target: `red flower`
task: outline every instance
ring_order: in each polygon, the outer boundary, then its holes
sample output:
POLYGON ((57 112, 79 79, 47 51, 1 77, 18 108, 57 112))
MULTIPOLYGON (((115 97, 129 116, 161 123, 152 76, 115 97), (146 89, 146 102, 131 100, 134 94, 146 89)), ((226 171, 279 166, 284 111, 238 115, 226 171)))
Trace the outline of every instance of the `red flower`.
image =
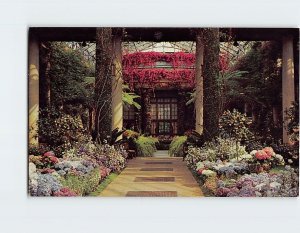
POLYGON ((204 168, 200 168, 202 169, 198 169, 197 172, 200 176, 202 173, 205 169, 206 168, 204 168))
POLYGON ((255 157, 259 160, 264 160, 268 158, 269 158, 269 157, 265 151, 264 150, 260 150, 255 153, 255 157))

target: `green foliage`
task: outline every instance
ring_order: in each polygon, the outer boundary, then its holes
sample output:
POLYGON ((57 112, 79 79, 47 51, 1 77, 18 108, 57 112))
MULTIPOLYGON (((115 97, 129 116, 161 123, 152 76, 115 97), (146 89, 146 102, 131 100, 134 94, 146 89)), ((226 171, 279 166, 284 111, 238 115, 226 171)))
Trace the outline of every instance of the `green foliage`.
POLYGON ((84 137, 85 130, 83 128, 81 119, 79 117, 75 117, 67 114, 57 108, 53 107, 48 107, 50 108, 40 109, 39 126, 38 132, 41 141, 46 142, 51 147, 56 147, 61 145, 67 142, 74 142, 79 140, 84 137))
POLYGON ((51 67, 49 72, 49 76, 51 81, 51 100, 52 104, 57 105, 63 104, 67 102, 80 102, 84 104, 88 104, 92 97, 93 93, 86 83, 85 77, 90 76, 94 76, 94 66, 87 61, 79 51, 69 48, 66 43, 56 42, 52 42, 51 47, 52 51, 50 61, 51 67))
POLYGON ((238 85, 235 89, 242 93, 234 99, 236 100, 250 103, 257 113, 258 118, 257 121, 262 124, 257 124, 256 131, 262 136, 266 138, 271 134, 271 137, 276 137, 281 130, 278 126, 272 125, 273 121, 272 117, 267 117, 269 112, 270 114, 274 106, 280 106, 281 102, 281 91, 282 86, 281 84, 282 80, 281 75, 281 46, 279 42, 271 41, 273 42, 255 42, 249 52, 248 52, 235 63, 231 70, 241 70, 249 72, 245 74, 235 83, 238 85))
POLYGON ((219 121, 220 135, 224 137, 228 137, 234 140, 239 142, 243 141, 248 141, 252 139, 253 139, 253 134, 249 129, 250 124, 251 125, 252 121, 248 119, 246 115, 241 113, 234 109, 232 112, 228 110, 224 112, 219 121))
POLYGON ((189 99, 186 103, 187 106, 195 102, 196 96, 196 90, 193 90, 193 92, 188 92, 189 96, 189 99))
POLYGON ((136 139, 141 135, 137 132, 132 130, 128 130, 128 128, 123 134, 124 137, 129 138, 134 138, 136 139))
POLYGON ((204 108, 203 117, 203 133, 206 140, 209 140, 215 137, 218 133, 218 123, 220 111, 219 87, 218 83, 219 67, 219 53, 220 49, 219 42, 219 29, 215 28, 207 28, 203 30, 204 52, 205 58, 203 64, 203 110, 204 108))
POLYGON ((174 137, 170 145, 169 150, 169 155, 172 156, 179 157, 183 157, 184 155, 184 145, 187 139, 187 136, 178 136, 174 137))
POLYGON ((114 129, 111 133, 111 135, 108 141, 108 144, 111 145, 111 146, 116 144, 116 145, 124 141, 125 140, 119 139, 118 141, 118 138, 127 130, 119 130, 119 128, 114 129))
POLYGON ((242 70, 248 72, 238 79, 233 79, 234 85, 230 84, 230 88, 227 92, 229 95, 230 101, 236 101, 248 103, 251 105, 254 110, 257 117, 258 117, 256 123, 253 128, 256 134, 264 138, 272 139, 281 137, 282 129, 279 122, 274 123, 271 115, 273 107, 280 107, 281 103, 281 81, 282 83, 281 74, 281 46, 279 42, 273 41, 271 42, 257 42, 253 43, 252 48, 233 65, 230 69, 232 71, 242 70))
POLYGON ((153 155, 153 154, 156 150, 156 148, 155 144, 159 142, 158 141, 156 138, 151 137, 147 137, 142 135, 135 140, 137 153, 138 156, 147 157, 149 157, 153 155))
POLYGON ((100 183, 96 190, 89 194, 89 196, 99 196, 102 191, 119 175, 115 173, 111 173, 110 175, 105 178, 105 180, 100 183))
POLYGON ((130 91, 129 86, 123 84, 122 100, 124 104, 129 104, 127 105, 133 106, 138 109, 141 109, 141 105, 137 102, 134 100, 141 97, 140 96, 135 94, 136 93, 130 92, 126 92, 129 91, 130 91))
POLYGON ((81 196, 85 196, 96 190, 97 187, 99 183, 100 177, 100 173, 98 168, 97 168, 85 175, 80 175, 76 174, 68 173, 65 178, 61 178, 61 182, 64 187, 68 187, 69 188, 77 194, 81 196))
POLYGON ((224 138, 218 137, 217 138, 207 142, 201 147, 199 147, 189 146, 188 151, 188 153, 185 159, 186 160, 188 165, 192 167, 195 166, 196 163, 200 161, 211 161, 213 162, 219 159, 223 161, 235 158, 238 158, 246 154, 245 146, 240 145, 240 143, 232 140, 228 138, 224 138))
POLYGON ((299 103, 295 102, 294 102, 292 106, 286 112, 286 119, 288 122, 287 127, 288 133, 290 137, 291 140, 297 142, 299 141, 299 103))
POLYGON ((226 107, 230 102, 231 101, 236 99, 237 98, 243 98, 243 94, 241 90, 240 84, 241 80, 243 80, 244 75, 248 73, 247 71, 233 70, 229 70, 222 72, 220 70, 219 75, 217 81, 219 88, 218 87, 219 92, 220 106, 220 113, 222 113, 226 107))
POLYGON ((187 141, 186 141, 188 146, 201 147, 202 147, 205 142, 203 134, 199 134, 199 133, 195 131, 190 131, 192 132, 187 133, 187 141))

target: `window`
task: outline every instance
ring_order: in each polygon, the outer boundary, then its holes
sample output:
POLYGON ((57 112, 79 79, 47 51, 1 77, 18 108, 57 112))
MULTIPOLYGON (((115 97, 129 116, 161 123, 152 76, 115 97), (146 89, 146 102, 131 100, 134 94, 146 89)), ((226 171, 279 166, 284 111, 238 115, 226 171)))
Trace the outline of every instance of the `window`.
POLYGON ((124 126, 126 129, 130 129, 134 126, 135 122, 135 110, 133 106, 125 105, 123 105, 123 114, 124 126))
POLYGON ((155 98, 151 99, 151 133, 154 135, 172 135, 177 134, 177 99, 175 98, 155 98))

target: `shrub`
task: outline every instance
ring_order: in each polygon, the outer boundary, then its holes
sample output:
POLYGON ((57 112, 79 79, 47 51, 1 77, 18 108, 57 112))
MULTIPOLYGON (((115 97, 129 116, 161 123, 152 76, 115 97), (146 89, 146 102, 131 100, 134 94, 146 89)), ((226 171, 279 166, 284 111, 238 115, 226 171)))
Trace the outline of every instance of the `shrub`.
POLYGON ((155 143, 158 143, 158 140, 155 138, 151 137, 147 137, 142 135, 143 136, 137 137, 139 138, 135 140, 137 152, 137 156, 148 157, 152 156, 156 149, 155 143))
POLYGON ((111 171, 119 173, 125 168, 126 162, 127 152, 121 147, 117 147, 111 146, 107 144, 96 144, 92 142, 88 142, 88 143, 75 146, 71 149, 65 152, 63 156, 67 159, 74 160, 83 159, 91 162, 95 165, 100 166, 108 167, 111 171))
POLYGON ((183 157, 184 155, 184 145, 187 139, 187 136, 177 136, 176 138, 175 136, 171 143, 169 148, 169 152, 170 156, 183 157))
POLYGON ((219 121, 220 135, 220 136, 224 137, 228 137, 240 142, 243 141, 241 142, 252 140, 254 135, 253 134, 249 129, 249 127, 252 122, 252 121, 248 119, 246 115, 241 113, 234 109, 231 113, 229 110, 228 110, 224 112, 219 121))
POLYGON ((66 187, 75 192, 78 196, 83 196, 87 195, 95 190, 96 190, 100 180, 100 173, 98 168, 95 169, 89 173, 84 175, 80 174, 79 175, 74 172, 74 173, 71 172, 66 175, 64 179, 62 177, 61 182, 65 188, 66 187))
POLYGON ((208 160, 208 161, 225 160, 242 157, 243 156, 249 153, 246 152, 246 151, 244 146, 241 146, 239 142, 232 141, 231 139, 227 138, 221 138, 219 137, 209 142, 207 142, 202 146, 204 147, 196 147, 190 146, 188 149, 188 153, 185 159, 187 162, 188 166, 194 167, 197 162, 202 161, 208 160))
POLYGON ((74 117, 70 115, 66 114, 57 108, 51 107, 40 110, 39 127, 39 136, 41 140, 48 143, 50 147, 57 147, 67 142, 71 142, 80 141, 84 136, 85 132, 80 117, 74 117))
POLYGON ((123 134, 124 137, 129 138, 133 138, 137 139, 140 135, 138 132, 131 130, 126 130, 123 134))
POLYGON ((297 102, 293 102, 293 104, 286 112, 287 116, 286 117, 287 122, 288 120, 288 125, 285 127, 287 128, 290 139, 291 140, 295 142, 299 142, 299 105, 297 102))
POLYGON ((52 150, 50 148, 50 147, 42 143, 39 143, 39 145, 30 144, 28 148, 28 154, 31 155, 38 156, 42 155, 47 152, 52 150))

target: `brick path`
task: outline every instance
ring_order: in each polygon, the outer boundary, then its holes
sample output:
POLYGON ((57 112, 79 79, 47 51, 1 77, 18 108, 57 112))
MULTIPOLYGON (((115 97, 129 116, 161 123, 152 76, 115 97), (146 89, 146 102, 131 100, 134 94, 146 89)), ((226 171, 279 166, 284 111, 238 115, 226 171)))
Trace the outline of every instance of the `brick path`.
POLYGON ((121 174, 111 183, 107 187, 100 195, 108 197, 117 196, 138 196, 147 197, 151 196, 166 197, 182 196, 189 197, 203 196, 202 192, 198 184, 185 164, 182 160, 182 158, 166 157, 152 157, 144 158, 141 157, 130 160, 127 166, 121 174))

